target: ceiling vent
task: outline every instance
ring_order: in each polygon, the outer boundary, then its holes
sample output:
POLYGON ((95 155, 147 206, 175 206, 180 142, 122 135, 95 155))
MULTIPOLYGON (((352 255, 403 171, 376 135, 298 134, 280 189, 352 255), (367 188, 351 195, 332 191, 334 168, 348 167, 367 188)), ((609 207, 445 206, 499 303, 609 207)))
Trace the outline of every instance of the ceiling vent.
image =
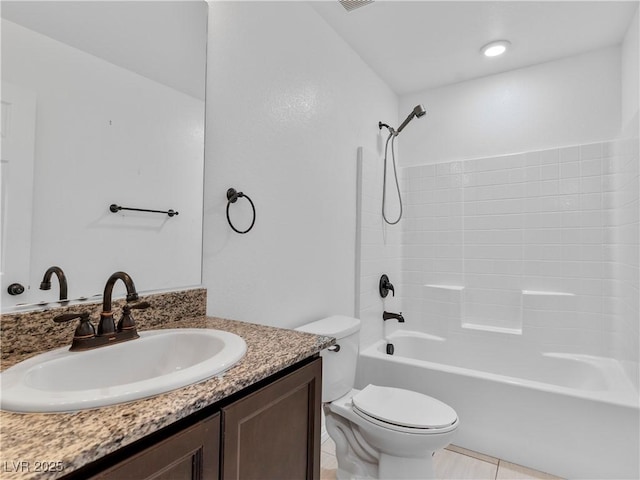
POLYGON ((350 12, 360 7, 362 7, 367 5, 371 3, 375 0, 339 0, 339 3, 349 12, 350 12))

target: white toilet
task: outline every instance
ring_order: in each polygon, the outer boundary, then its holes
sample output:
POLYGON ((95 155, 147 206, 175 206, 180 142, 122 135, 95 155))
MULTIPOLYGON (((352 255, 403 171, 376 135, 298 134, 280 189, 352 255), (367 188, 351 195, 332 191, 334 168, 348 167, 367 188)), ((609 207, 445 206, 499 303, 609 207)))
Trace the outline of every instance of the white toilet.
POLYGON ((360 320, 344 316, 333 316, 301 326, 297 330, 337 338, 336 346, 322 352, 323 364, 323 387, 322 398, 328 433, 335 443, 338 466, 337 476, 338 480, 365 479, 435 479, 432 458, 435 451, 449 444, 459 423, 456 412, 449 406, 431 397, 415 392, 397 388, 369 385, 361 390, 354 389, 354 384, 359 345, 360 320))

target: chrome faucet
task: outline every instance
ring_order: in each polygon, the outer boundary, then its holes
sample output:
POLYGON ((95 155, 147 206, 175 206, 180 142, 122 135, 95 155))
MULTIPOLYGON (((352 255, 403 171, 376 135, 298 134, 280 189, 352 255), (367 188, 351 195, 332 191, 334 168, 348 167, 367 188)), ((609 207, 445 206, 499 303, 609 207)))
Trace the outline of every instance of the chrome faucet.
POLYGON ((97 331, 96 332, 87 312, 74 312, 57 316, 53 319, 57 324, 77 319, 81 320, 75 331, 70 351, 86 350, 139 338, 131 310, 136 309, 147 309, 150 305, 147 301, 123 306, 122 317, 116 326, 113 318, 112 307, 112 293, 114 285, 118 280, 122 280, 127 290, 126 302, 138 300, 138 296, 132 278, 126 272, 115 272, 107 281, 103 296, 103 310, 100 315, 97 331))
POLYGON ((398 321, 400 323, 404 323, 405 321, 404 317, 402 316, 402 312, 398 313, 394 313, 385 311, 383 313, 383 321, 394 319, 398 321))
POLYGON ((61 268, 57 266, 52 266, 47 269, 45 273, 42 281, 40 285, 40 290, 51 290, 51 278, 54 273, 57 277, 60 288, 59 297, 59 302, 67 301, 68 297, 68 288, 66 276, 61 268))

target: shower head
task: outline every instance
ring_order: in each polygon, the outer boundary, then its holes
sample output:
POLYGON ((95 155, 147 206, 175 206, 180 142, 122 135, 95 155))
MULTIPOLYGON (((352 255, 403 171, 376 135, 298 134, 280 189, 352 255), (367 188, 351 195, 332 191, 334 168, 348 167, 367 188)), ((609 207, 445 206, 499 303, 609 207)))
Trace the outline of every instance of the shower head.
POLYGON ((426 113, 426 111, 423 105, 421 103, 414 108, 413 113, 419 118, 425 115, 426 113))
POLYGON ((400 133, 406 126, 414 117, 420 118, 426 114, 426 111, 422 104, 418 104, 412 111, 398 128, 396 132, 396 135, 400 133))

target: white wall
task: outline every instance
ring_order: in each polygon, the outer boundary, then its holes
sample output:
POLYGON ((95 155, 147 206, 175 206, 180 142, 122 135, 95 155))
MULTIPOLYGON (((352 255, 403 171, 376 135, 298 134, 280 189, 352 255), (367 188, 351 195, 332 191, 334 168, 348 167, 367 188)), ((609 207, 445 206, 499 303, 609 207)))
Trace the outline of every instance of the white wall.
MULTIPOLYGON (((297 2, 211 2, 209 31, 203 268, 203 281, 208 290, 208 314, 291 328, 330 314, 354 314, 356 169, 357 147, 361 145, 379 154, 381 146, 377 122, 397 123, 397 97, 308 5, 297 2), (254 229, 244 236, 234 233, 226 222, 226 191, 231 186, 249 195, 256 205, 257 217, 254 229)), ((247 203, 242 199, 231 208, 231 217, 243 229, 250 221, 247 203)))
POLYGON ((30 278, 32 298, 19 297, 19 301, 57 300, 57 286, 47 293, 37 289, 48 266, 59 265, 67 273, 70 298, 101 293, 108 276, 118 270, 128 271, 141 291, 199 284, 201 271, 203 102, 96 57, 3 19, 2 24, 2 80, 36 93, 36 131, 31 273, 30 278), (108 212, 111 203, 134 207, 178 210, 180 215, 172 218, 156 214, 115 214, 108 212))
POLYGON ((640 104, 640 77, 639 68, 640 56, 639 45, 640 41, 639 34, 639 28, 640 8, 638 8, 624 38, 621 48, 621 52, 622 62, 621 67, 622 77, 621 81, 622 109, 622 124, 623 128, 631 121, 638 111, 640 104))
POLYGON ((401 164, 406 166, 492 156, 614 139, 620 128, 620 47, 611 47, 572 57, 404 96, 400 100, 400 115, 407 113, 418 103, 424 104, 428 114, 407 128, 399 138, 401 164))

